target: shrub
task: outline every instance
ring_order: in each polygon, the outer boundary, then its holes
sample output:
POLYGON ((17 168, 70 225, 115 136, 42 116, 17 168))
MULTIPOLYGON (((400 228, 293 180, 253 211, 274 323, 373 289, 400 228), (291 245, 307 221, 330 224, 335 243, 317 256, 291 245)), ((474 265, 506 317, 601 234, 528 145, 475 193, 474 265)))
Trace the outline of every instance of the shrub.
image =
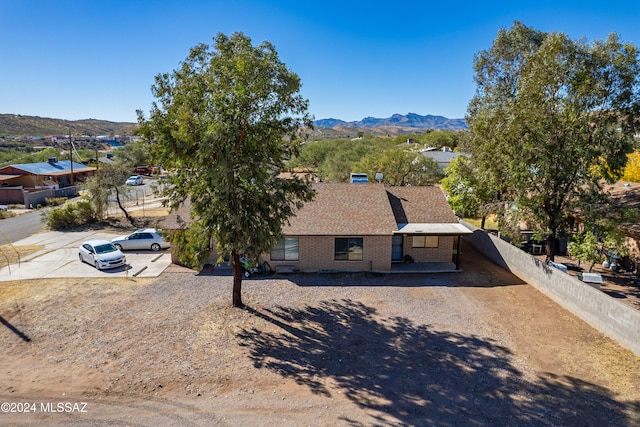
POLYGON ((45 206, 58 206, 63 204, 67 201, 67 197, 56 197, 54 198, 45 198, 45 206))
POLYGON ((74 201, 69 201, 61 207, 55 208, 48 212, 43 213, 43 221, 52 229, 61 229, 77 227, 96 220, 96 212, 91 200, 87 197, 82 197, 74 201))
POLYGON ((4 219, 14 217, 17 215, 15 213, 10 211, 0 210, 0 219, 4 219))
POLYGON ((201 269, 211 252, 210 243, 211 233, 205 229, 199 222, 194 221, 189 228, 184 228, 179 230, 171 231, 170 236, 171 244, 173 248, 173 253, 176 258, 177 263, 194 269, 201 269))

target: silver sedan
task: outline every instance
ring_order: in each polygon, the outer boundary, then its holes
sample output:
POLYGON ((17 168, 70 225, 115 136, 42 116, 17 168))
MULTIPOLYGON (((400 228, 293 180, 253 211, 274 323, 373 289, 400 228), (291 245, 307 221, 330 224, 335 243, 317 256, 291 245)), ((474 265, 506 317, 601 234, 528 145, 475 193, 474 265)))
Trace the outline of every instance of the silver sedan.
POLYGON ((120 250, 111 243, 105 240, 91 240, 83 243, 79 248, 79 260, 90 264, 99 270, 114 268, 126 265, 126 258, 120 250))
POLYGON ((111 243, 121 250, 147 250, 160 251, 158 250, 169 248, 170 244, 160 235, 156 229, 140 229, 131 234, 113 239, 111 243))

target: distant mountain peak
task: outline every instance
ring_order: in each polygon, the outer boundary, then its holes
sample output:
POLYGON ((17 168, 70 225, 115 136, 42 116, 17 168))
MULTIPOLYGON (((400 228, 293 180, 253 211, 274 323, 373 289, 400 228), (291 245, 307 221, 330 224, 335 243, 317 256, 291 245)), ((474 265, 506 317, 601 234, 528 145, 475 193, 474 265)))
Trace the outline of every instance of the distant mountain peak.
POLYGON ((337 127, 354 128, 370 128, 399 127, 405 130, 437 129, 458 130, 463 130, 468 128, 465 119, 451 119, 441 116, 428 115, 424 116, 414 113, 409 113, 405 115, 397 113, 388 118, 377 118, 369 116, 359 121, 348 122, 338 119, 331 118, 329 119, 322 119, 314 121, 315 127, 324 127, 333 128, 337 127))

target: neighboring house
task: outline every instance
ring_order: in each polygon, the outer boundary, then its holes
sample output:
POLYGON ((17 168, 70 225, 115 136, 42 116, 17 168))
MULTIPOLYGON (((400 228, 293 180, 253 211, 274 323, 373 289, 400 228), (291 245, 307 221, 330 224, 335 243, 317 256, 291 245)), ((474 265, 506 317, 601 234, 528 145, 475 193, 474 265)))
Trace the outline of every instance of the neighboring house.
POLYGON ((345 184, 341 183, 316 183, 312 186, 316 191, 315 199, 305 205, 283 230, 285 239, 273 248, 270 254, 262 256, 276 270, 283 265, 299 271, 367 271, 390 272, 396 267, 406 271, 408 266, 402 264, 408 261, 414 271, 424 270, 425 264, 438 264, 440 269, 451 270, 459 268, 459 250, 460 236, 472 233, 460 224, 447 202, 441 189, 437 187, 387 187, 378 183, 345 184))
MULTIPOLYGON (((43 190, 56 190, 71 186, 79 181, 83 181, 89 176, 93 175, 96 168, 67 160, 59 161, 55 158, 51 158, 48 162, 42 162, 26 164, 14 164, 0 168, 0 203, 19 203, 32 204, 27 202, 24 193, 31 193, 43 190)), ((41 203, 40 199, 33 199, 32 202, 41 203)))
POLYGON ((466 153, 450 151, 452 150, 448 147, 444 147, 440 150, 436 150, 435 148, 424 149, 420 151, 424 156, 433 158, 438 164, 442 170, 446 169, 450 164, 454 160, 461 155, 467 155, 466 153))
POLYGON ((113 153, 108 153, 104 156, 100 157, 98 157, 97 162, 95 158, 91 158, 83 162, 84 165, 95 167, 98 169, 104 165, 110 165, 114 163, 113 157, 113 153))
POLYGON ((58 161, 55 157, 46 162, 42 162, 25 164, 14 164, 0 168, 0 175, 4 178, 0 183, 2 185, 21 186, 25 188, 48 188, 57 186, 61 188, 71 185, 72 181, 83 181, 87 177, 93 175, 95 168, 86 166, 82 164, 65 160, 58 161))
MULTIPOLYGON (((627 208, 635 210, 637 214, 640 213, 640 183, 630 182, 623 182, 621 181, 607 188, 611 196, 611 203, 614 208, 627 208)), ((636 274, 640 273, 640 225, 637 221, 633 223, 620 225, 620 227, 626 236, 626 242, 629 255, 623 258, 623 268, 632 271, 636 274)))

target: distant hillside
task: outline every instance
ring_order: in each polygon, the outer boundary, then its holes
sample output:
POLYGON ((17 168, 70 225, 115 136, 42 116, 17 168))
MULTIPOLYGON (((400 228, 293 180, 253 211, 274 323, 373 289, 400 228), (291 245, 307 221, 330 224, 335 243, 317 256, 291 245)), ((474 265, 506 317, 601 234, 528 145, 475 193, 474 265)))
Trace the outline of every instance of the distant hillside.
MULTIPOLYGON (((67 135, 71 129, 72 134, 93 136, 114 134, 131 135, 137 125, 137 123, 115 122, 93 119, 72 121, 34 116, 7 114, 0 114, 0 137, 25 137, 32 136, 41 137, 49 135, 67 135)), ((348 122, 333 118, 317 120, 313 123, 316 128, 325 128, 324 133, 328 135, 349 135, 364 129, 369 133, 381 135, 394 135, 412 133, 421 133, 428 129, 436 129, 459 130, 467 129, 467 125, 464 119, 451 119, 441 116, 428 115, 424 116, 413 113, 405 115, 395 114, 388 118, 381 118, 367 117, 359 121, 348 122)))
POLYGON ((408 115, 395 114, 388 118, 381 118, 367 117, 359 121, 347 122, 333 118, 316 120, 313 124, 317 127, 324 127, 338 130, 359 129, 367 129, 375 133, 386 133, 393 134, 419 132, 430 129, 462 130, 468 128, 465 119, 451 119, 441 116, 437 116, 429 115, 423 116, 413 113, 406 114, 408 115))
POLYGON ((93 136, 100 135, 121 134, 130 135, 135 128, 136 124, 132 123, 112 122, 103 120, 89 119, 72 121, 34 116, 28 116, 9 114, 0 114, 0 136, 36 136, 41 137, 49 135, 67 135, 71 129, 71 134, 93 136))

